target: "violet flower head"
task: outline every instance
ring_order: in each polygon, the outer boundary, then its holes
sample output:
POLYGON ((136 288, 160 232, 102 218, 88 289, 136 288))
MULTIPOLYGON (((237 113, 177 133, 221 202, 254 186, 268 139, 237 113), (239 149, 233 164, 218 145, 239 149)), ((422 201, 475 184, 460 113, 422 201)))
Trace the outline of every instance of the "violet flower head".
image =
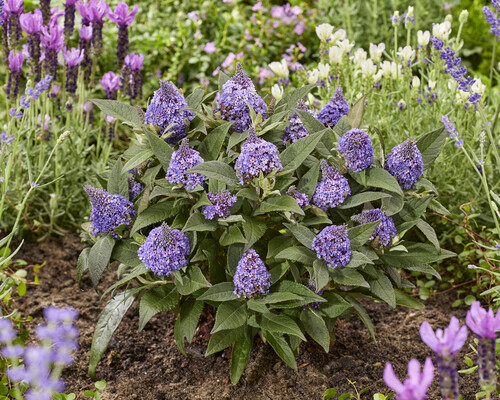
POLYGON ((373 161, 374 151, 372 142, 370 136, 362 130, 358 129, 352 129, 346 133, 339 139, 338 146, 338 150, 345 160, 348 169, 354 172, 358 172, 371 167, 373 161))
POLYGON ((373 222, 380 220, 369 240, 377 239, 377 242, 383 246, 386 246, 390 244, 397 233, 397 231, 394 223, 392 217, 384 215, 386 214, 378 208, 376 208, 371 210, 362 212, 362 213, 352 216, 350 219, 360 224, 363 224, 373 222))
POLYGON ((466 319, 466 324, 477 337, 481 339, 495 339, 499 330, 500 332, 500 314, 498 311, 496 317, 491 307, 487 311, 482 308, 479 301, 472 302, 471 309, 467 312, 466 319))
POLYGON ((294 185, 293 185, 287 190, 286 194, 289 195, 294 198, 297 202, 300 208, 305 209, 303 208, 310 205, 309 200, 307 195, 298 191, 294 185))
POLYGON ((422 175, 424 166, 422 156, 417 146, 415 139, 410 138, 392 149, 386 158, 384 168, 392 175, 396 178, 400 186, 404 189, 410 189, 422 175))
POLYGON ((212 205, 203 206, 203 212, 205 219, 211 220, 215 218, 228 218, 231 214, 231 207, 235 204, 237 200, 237 196, 231 194, 230 190, 223 190, 215 193, 209 192, 207 196, 212 205))
POLYGON ((12 49, 9 54, 8 58, 9 62, 9 73, 7 87, 6 91, 7 99, 14 100, 18 97, 20 78, 21 74, 21 70, 24 60, 24 55, 19 51, 12 49))
POLYGON ((51 4, 50 6, 51 0, 40 0, 40 7, 43 17, 43 19, 44 25, 50 24, 49 23, 51 16, 51 4))
MULTIPOLYGON (((144 187, 140 182, 136 181, 134 176, 130 176, 128 179, 129 193, 129 197, 132 201, 133 200, 141 193, 144 188, 144 187)), ((110 128, 110 137, 113 133, 111 129, 113 124, 109 124, 110 128)))
POLYGON ((84 82, 89 83, 91 75, 92 69, 91 49, 92 27, 84 25, 79 31, 79 49, 83 51, 84 55, 84 58, 80 65, 81 70, 82 68, 83 74, 84 82))
MULTIPOLYGON (((500 41, 500 17, 493 11, 487 6, 484 6, 482 10, 486 20, 491 26, 490 31, 493 35, 497 36, 499 41, 500 41)), ((498 2, 492 1, 492 5, 496 8, 498 13, 500 13, 500 7, 498 7, 498 2)))
MULTIPOLYGON (((300 117, 294 112, 288 119, 288 124, 284 131, 283 144, 293 143, 301 138, 310 135, 300 119, 300 117)), ((315 116, 313 111, 309 110, 307 106, 303 100, 299 100, 297 103, 296 108, 301 110, 306 111, 313 116, 315 116)))
POLYGON ((8 59, 9 61, 9 70, 13 72, 20 72, 24 61, 24 56, 22 52, 14 49, 10 51, 8 59))
POLYGON ((144 243, 138 250, 138 257, 144 264, 146 268, 150 270, 155 274, 159 276, 169 276, 174 270, 179 270, 188 264, 188 257, 190 253, 190 246, 188 238, 182 232, 177 229, 172 229, 164 222, 161 226, 153 229, 149 234, 144 243))
POLYGON ((234 294, 241 298, 253 298, 268 293, 271 285, 271 275, 268 271, 264 263, 256 251, 250 248, 248 251, 244 252, 242 257, 238 263, 233 280, 234 286, 234 294))
POLYGON ((172 133, 166 140, 167 143, 174 144, 186 136, 187 130, 187 126, 194 117, 194 113, 182 109, 188 106, 184 97, 178 90, 173 83, 166 81, 160 81, 160 88, 155 91, 153 98, 145 114, 145 124, 151 124, 159 126, 163 128, 159 133, 160 137, 164 133, 166 128, 172 126, 168 131, 172 133))
POLYGON ((216 111, 221 113, 221 119, 228 121, 236 121, 232 126, 233 130, 241 133, 248 129, 252 124, 248 104, 253 108, 256 114, 260 113, 264 119, 266 116, 266 104, 263 99, 259 96, 252 81, 244 72, 241 63, 237 63, 236 71, 233 77, 228 80, 224 85, 220 98, 219 104, 216 111))
POLYGON ((66 0, 64 5, 65 9, 65 13, 64 14, 65 18, 64 23, 64 33, 65 37, 69 39, 72 35, 74 30, 75 17, 76 5, 77 0, 66 0))
POLYGON ((273 144, 257 136, 252 126, 249 130, 247 140, 241 145, 241 152, 236 161, 235 166, 236 172, 240 179, 240 183, 243 185, 250 182, 255 178, 259 176, 260 172, 264 174, 268 174, 277 169, 281 170, 282 168, 277 147, 273 144))
POLYGON ((41 73, 40 62, 41 51, 40 47, 41 41, 40 36, 43 23, 43 19, 41 11, 39 9, 35 9, 33 13, 29 12, 25 13, 20 16, 20 23, 22 28, 27 34, 27 57, 30 63, 30 76, 32 80, 39 81, 41 73))
POLYGON ((4 318, 0 318, 0 343, 3 343, 13 341, 16 337, 17 336, 12 323, 8 318, 2 317, 4 318))
POLYGON ((109 12, 107 16, 113 22, 120 26, 127 27, 131 25, 138 11, 138 4, 135 5, 129 13, 129 6, 123 2, 119 2, 114 11, 115 12, 109 12))
POLYGON ((82 25, 90 25, 92 22, 92 39, 94 54, 98 59, 102 53, 103 46, 102 39, 102 31, 104 23, 104 19, 109 13, 109 6, 104 0, 78 0, 76 6, 82 17, 82 25))
POLYGON ((410 360, 408 367, 408 376, 402 383, 397 377, 394 372, 392 365, 387 363, 384 370, 384 380, 387 386, 395 392, 396 396, 396 400, 426 400, 428 397, 427 392, 434 378, 434 366, 430 357, 427 357, 422 370, 419 362, 415 359, 410 360))
POLYGON ((108 100, 109 99, 115 100, 116 98, 116 94, 115 92, 119 89, 120 85, 120 77, 113 72, 111 71, 110 71, 103 75, 103 76, 100 81, 101 86, 103 87, 106 92, 108 100))
POLYGON ((40 34, 42 29, 43 23, 43 18, 40 9, 36 9, 32 12, 26 12, 20 16, 20 20, 21 28, 29 35, 40 34))
POLYGON ((84 57, 84 51, 75 48, 71 48, 69 51, 66 47, 63 50, 63 56, 67 66, 72 66, 70 67, 78 66, 83 59, 84 57))
POLYGON ((82 28, 78 31, 79 33, 80 40, 86 41, 90 41, 92 37, 92 27, 90 26, 82 26, 82 28))
POLYGON ((187 171, 195 166, 204 162, 198 151, 190 148, 188 139, 183 139, 182 143, 177 151, 173 152, 169 166, 167 171, 166 178, 169 183, 175 183, 182 184, 189 190, 195 189, 198 185, 202 186, 206 178, 204 175, 197 173, 185 173, 187 171))
POLYGON ((106 190, 93 187, 89 185, 85 185, 84 190, 89 197, 92 204, 92 209, 90 219, 92 222, 92 234, 96 236, 101 233, 110 233, 114 238, 119 238, 114 229, 122 225, 129 225, 131 218, 137 214, 132 203, 120 195, 108 193, 106 190))
POLYGON ((351 258, 352 253, 350 247, 350 241, 348 237, 348 230, 347 225, 332 225, 324 228, 312 241, 312 249, 316 251, 318 257, 326 261, 329 267, 336 269, 336 268, 344 266, 348 264, 351 258))
POLYGON ((64 39, 63 32, 64 28, 59 28, 56 24, 51 24, 48 26, 43 26, 42 29, 41 41, 43 45, 45 51, 44 68, 46 75, 49 75, 55 77, 57 76, 58 62, 57 56, 59 52, 63 48, 64 44, 64 39))
POLYGON ((7 0, 3 8, 3 11, 6 16, 6 20, 7 24, 5 33, 5 29, 2 36, 6 34, 6 38, 8 41, 8 47, 12 49, 16 47, 21 37, 21 33, 20 16, 24 9, 23 0, 7 0))
POLYGON ((318 120, 322 122, 326 126, 333 128, 337 124, 341 117, 348 114, 350 109, 349 105, 344 97, 342 87, 338 86, 335 90, 334 94, 331 98, 329 102, 323 107, 317 115, 318 120))
POLYGON ((343 203, 347 197, 349 197, 351 193, 347 179, 338 172, 338 170, 328 165, 327 160, 321 160, 322 180, 318 182, 312 201, 314 205, 326 211, 330 208, 334 208, 343 203))
POLYGON ((452 357, 459 353, 467 338, 467 328, 465 325, 461 327, 458 319, 453 316, 448 327, 444 331, 441 329, 437 329, 435 333, 430 325, 427 321, 423 322, 420 328, 420 333, 422 341, 430 347, 437 355, 445 357, 452 357))
POLYGON ((121 82, 121 89, 130 96, 131 100, 138 98, 142 98, 142 75, 141 71, 143 67, 144 63, 144 58, 143 54, 129 53, 131 54, 126 55, 124 61, 120 76, 121 82))

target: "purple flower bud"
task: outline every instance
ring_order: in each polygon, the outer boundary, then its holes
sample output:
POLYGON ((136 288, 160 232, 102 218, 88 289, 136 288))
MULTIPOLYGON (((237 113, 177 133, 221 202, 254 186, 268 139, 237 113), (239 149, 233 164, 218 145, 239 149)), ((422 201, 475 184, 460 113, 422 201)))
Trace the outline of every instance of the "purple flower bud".
POLYGON ((29 12, 25 13, 20 16, 20 23, 23 30, 25 32, 29 35, 40 34, 42 29, 43 23, 43 19, 41 11, 39 9, 35 9, 33 13, 29 12))
POLYGON ((92 204, 92 209, 90 219, 92 222, 92 234, 96 236, 101 233, 110 233, 113 237, 118 238, 118 236, 113 230, 121 225, 129 225, 132 216, 136 215, 133 204, 122 196, 115 194, 109 194, 106 190, 95 188, 89 185, 85 185, 84 190, 89 197, 92 204))
POLYGON ((102 31, 104 23, 104 19, 109 13, 109 6, 104 0, 78 0, 76 6, 82 17, 82 25, 88 25, 92 22, 92 41, 94 48, 94 54, 98 59, 102 53, 102 31))
POLYGON ((9 67, 10 71, 15 72, 20 72, 24 61, 24 56, 21 51, 18 51, 14 49, 10 51, 8 59, 9 61, 9 67))
POLYGON ((230 216, 231 212, 230 208, 235 204, 237 200, 237 196, 232 195, 229 190, 223 190, 216 193, 209 192, 207 196, 209 200, 212 204, 203 207, 203 213, 206 219, 212 220, 216 216, 219 218, 226 218, 230 216))
POLYGON ((380 223, 378 224, 369 240, 373 240, 377 238, 378 243, 383 246, 387 246, 391 243, 393 238, 396 236, 397 232, 395 225, 392 218, 390 216, 386 216, 380 209, 376 208, 351 217, 352 220, 361 224, 373 222, 380 220, 380 223))
POLYGON ((129 197, 132 201, 133 200, 137 197, 144 188, 144 186, 139 182, 134 179, 131 175, 128 179, 129 191, 129 197))
POLYGON ((411 189, 418 179, 423 173, 423 161, 422 156, 416 144, 415 139, 409 138, 404 142, 393 148, 385 160, 385 169, 396 178, 398 182, 403 189, 411 189))
POLYGON ((397 400, 426 400, 428 397, 427 392, 434 378, 434 367, 431 358, 427 357, 421 373, 421 367, 419 362, 414 359, 410 360, 408 367, 408 376, 403 383, 399 380, 395 374, 391 364, 387 363, 384 370, 384 380, 387 386, 395 392, 397 400))
POLYGON ((251 119, 248 104, 254 109, 255 113, 260 113, 265 119, 266 105, 262 98, 257 93, 254 85, 250 78, 244 72, 241 63, 237 63, 236 71, 233 77, 224 84, 218 107, 216 111, 220 111, 222 119, 228 121, 235 121, 231 128, 237 132, 243 132, 251 126, 251 119))
POLYGON ((21 33, 20 16, 24 9, 23 0, 7 0, 3 9, 4 12, 7 18, 7 30, 3 32, 2 36, 6 35, 6 39, 8 39, 8 45, 11 49, 16 47, 21 37, 21 33))
POLYGON ((371 139, 367 133, 359 129, 352 129, 346 133, 339 139, 338 150, 344 158, 347 164, 348 169, 354 172, 359 172, 367 168, 370 168, 373 161, 374 151, 371 139))
POLYGON ((82 28, 78 31, 79 33, 80 39, 84 41, 90 41, 92 37, 92 27, 90 26, 82 26, 82 28))
POLYGON ((177 229, 172 229, 164 222, 161 226, 153 229, 149 234, 144 243, 138 250, 138 257, 144 264, 146 268, 150 270, 155 274, 159 276, 169 276, 172 271, 179 270, 188 264, 187 258, 190 253, 190 246, 188 238, 182 232, 177 229))
POLYGON ((204 162, 198 151, 190 148, 188 139, 184 139, 177 151, 173 152, 169 166, 167 171, 166 178, 169 183, 175 183, 182 184, 189 190, 195 189, 197 185, 203 186, 206 177, 198 173, 185 173, 187 171, 195 166, 204 162))
POLYGON ((312 201, 318 207, 326 211, 330 208, 334 208, 344 202, 346 198, 350 196, 351 192, 347 179, 340 174, 337 170, 330 166, 328 164, 326 160, 321 160, 322 180, 318 182, 312 201))
POLYGON ((59 28, 56 24, 50 24, 52 25, 42 27, 42 34, 40 38, 45 50, 44 69, 46 71, 46 75, 49 75, 54 77, 57 76, 58 62, 57 55, 64 45, 63 28, 59 28))
MULTIPOLYGON (((295 112, 288 118, 288 124, 284 131, 283 144, 292 143, 303 137, 308 136, 307 130, 304 126, 299 116, 295 112)), ((302 99, 297 102, 296 108, 302 110, 306 111, 310 114, 314 116, 314 112, 310 110, 302 99)))
POLYGON ((0 319, 0 343, 10 342, 11 341, 15 339, 17 335, 13 328, 12 322, 8 319, 4 317, 3 317, 1 318, 0 319))
POLYGON ((430 325, 427 321, 423 322, 420 328, 420 334, 423 341, 437 354, 444 357, 455 356, 462 348, 467 338, 467 327, 465 326, 460 327, 460 323, 456 317, 452 317, 449 325, 445 330, 437 329, 435 333, 430 325))
POLYGON ((106 92, 108 100, 109 99, 116 99, 116 94, 115 92, 119 89, 120 85, 120 77, 113 72, 111 71, 110 71, 103 75, 103 76, 100 81, 101 85, 104 89, 106 92))
POLYGON ((65 47, 63 50, 63 56, 67 66, 77 66, 83 60, 84 56, 84 51, 75 48, 71 48, 71 50, 69 50, 65 47))
POLYGON ((241 152, 236 161, 235 165, 235 169, 242 185, 250 182, 255 178, 259 176, 260 172, 268 174, 277 169, 281 170, 282 168, 277 147, 273 144, 264 140, 256 136, 255 131, 252 126, 249 130, 247 140, 241 145, 241 152))
POLYGON ((328 266, 335 269, 347 265, 351 258, 352 253, 350 249, 350 241, 348 237, 348 230, 347 225, 336 226, 335 224, 330 226, 326 227, 313 239, 312 248, 316 251, 318 258, 324 259, 328 264, 328 266))
POLYGON ((296 190, 296 187, 292 185, 287 191, 286 194, 292 196, 297 202, 300 208, 305 209, 303 208, 310 205, 309 200, 307 195, 296 190))
POLYGON ((114 12, 109 12, 107 16, 113 22, 120 26, 127 27, 131 25, 138 11, 138 5, 134 5, 133 9, 129 13, 129 6, 123 2, 119 2, 116 7, 114 12))
POLYGON ((246 252, 243 255, 237 266, 233 281, 235 289, 234 294, 241 298, 251 298, 268 293, 271 285, 271 275, 255 250, 250 249, 246 252))
POLYGON ((317 116, 318 120, 322 122, 326 126, 333 128, 337 124, 341 117, 348 114, 350 109, 349 105, 344 97, 342 88, 340 86, 335 89, 334 95, 331 98, 329 102, 321 109, 317 116))

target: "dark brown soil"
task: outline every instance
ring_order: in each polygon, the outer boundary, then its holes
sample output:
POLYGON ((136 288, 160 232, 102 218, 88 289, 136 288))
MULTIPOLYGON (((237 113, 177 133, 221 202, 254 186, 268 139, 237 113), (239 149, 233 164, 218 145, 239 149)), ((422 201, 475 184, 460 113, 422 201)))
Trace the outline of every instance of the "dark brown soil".
MULTIPOLYGON (((440 297, 427 303, 425 310, 419 311, 403 308, 392 309, 384 304, 366 303, 367 309, 374 323, 377 335, 377 344, 370 338, 369 333, 357 317, 348 322, 340 321, 337 325, 337 340, 327 354, 314 344, 305 344, 298 359, 299 370, 295 372, 284 364, 273 352, 270 347, 260 342, 256 343, 241 381, 235 387, 228 381, 230 364, 225 352, 204 358, 203 346, 193 345, 189 348, 190 356, 186 358, 177 350, 173 337, 174 316, 170 313, 162 313, 153 318, 142 333, 138 333, 137 307, 132 307, 124 318, 97 370, 98 378, 106 380, 108 385, 102 394, 103 400, 201 399, 205 400, 234 399, 270 400, 283 399, 322 399, 325 390, 333 386, 341 393, 354 391, 348 380, 355 381, 357 390, 370 386, 370 391, 362 395, 362 399, 372 399, 375 392, 390 393, 382 379, 384 363, 391 361, 398 376, 406 377, 406 364, 412 357, 422 361, 432 353, 420 340, 418 330, 422 321, 428 320, 433 327, 446 327, 452 313, 449 298, 440 297)), ((77 324, 81 333, 79 350, 74 364, 65 371, 64 376, 67 383, 67 392, 80 393, 94 386, 87 374, 90 345, 95 324, 104 305, 97 293, 92 289, 89 278, 84 279, 82 291, 75 282, 76 258, 83 247, 77 235, 70 234, 62 238, 54 238, 41 243, 26 243, 19 257, 31 264, 46 263, 41 272, 39 287, 30 287, 28 294, 17 302, 21 311, 34 317, 32 329, 42 321, 42 311, 47 305, 72 306, 81 313, 77 324)), ((463 399, 473 399, 478 389, 475 375, 462 375, 461 380, 463 399)), ((439 399, 436 378, 430 392, 430 399, 439 399)), ((109 272, 104 278, 103 287, 113 282, 115 272, 109 272)), ((452 312, 463 322, 466 310, 460 308, 452 312)), ((459 368, 464 368, 464 350, 458 357, 459 368)))

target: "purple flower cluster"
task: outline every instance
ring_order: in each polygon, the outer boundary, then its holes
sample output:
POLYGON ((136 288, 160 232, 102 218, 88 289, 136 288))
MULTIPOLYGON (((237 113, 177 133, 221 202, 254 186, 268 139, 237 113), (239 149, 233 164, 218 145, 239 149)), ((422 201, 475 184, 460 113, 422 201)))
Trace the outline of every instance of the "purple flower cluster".
POLYGON ((318 120, 322 122, 325 125, 332 128, 337 124, 341 117, 348 114, 350 109, 349 105, 344 97, 342 88, 340 86, 335 89, 334 95, 331 98, 329 102, 323 107, 317 115, 318 120))
POLYGON ((23 30, 27 35, 27 46, 30 64, 30 77, 36 81, 40 79, 41 70, 40 69, 40 58, 41 54, 40 45, 41 41, 40 38, 41 30, 43 22, 43 18, 40 10, 36 9, 33 13, 29 12, 25 13, 20 16, 20 23, 23 30))
POLYGON ((169 166, 167 171, 166 178, 169 183, 175 183, 182 184, 189 190, 195 189, 197 185, 203 186, 206 177, 204 175, 197 173, 185 173, 187 171, 195 166, 204 162, 198 151, 190 148, 188 139, 183 139, 182 143, 177 151, 173 152, 169 166))
POLYGON ((300 208, 305 209, 303 208, 310 205, 309 200, 307 195, 296 190, 296 188, 293 184, 287 191, 286 194, 291 196, 292 197, 296 200, 300 208))
POLYGON ((84 50, 80 50, 75 48, 71 48, 71 51, 64 47, 63 51, 63 55, 66 65, 66 91, 70 94, 75 94, 77 89, 78 69, 78 65, 83 61, 84 57, 84 50))
MULTIPOLYGON (((6 38, 8 41, 8 47, 11 49, 15 48, 19 42, 21 35, 20 16, 24 9, 23 0, 7 0, 3 8, 3 10, 7 18, 6 23, 7 21, 6 34, 7 32, 6 38)), ((5 35, 5 29, 2 35, 5 35)))
POLYGON ((339 139, 338 146, 338 150, 344 158, 347 164, 348 169, 354 172, 359 172, 371 166, 374 154, 373 145, 370 136, 362 130, 358 129, 352 129, 346 133, 339 139))
POLYGON ((153 98, 145 114, 145 123, 159 126, 163 128, 159 133, 160 137, 170 125, 169 132, 173 132, 166 140, 167 143, 174 144, 186 136, 187 129, 186 125, 194 118, 194 114, 190 111, 182 109, 188 106, 185 99, 172 82, 160 81, 160 88, 155 91, 153 98))
POLYGON ((220 97, 219 104, 216 111, 220 111, 222 119, 228 121, 235 121, 231 128, 238 132, 243 132, 249 128, 252 122, 250 115, 249 105, 254 109, 255 113, 260 113, 265 119, 266 108, 266 104, 262 98, 258 95, 254 85, 250 78, 244 72, 241 63, 238 62, 234 76, 223 85, 223 91, 220 97))
POLYGON ((20 79, 21 73, 21 69, 24 61, 24 57, 22 52, 14 50, 10 51, 8 59, 9 61, 9 71, 8 82, 7 86, 6 93, 8 99, 14 100, 18 97, 20 79))
POLYGON ((131 53, 125 57, 123 66, 121 70, 120 79, 121 88, 123 92, 128 94, 132 100, 137 98, 140 99, 142 98, 142 76, 141 71, 143 67, 144 63, 144 56, 140 54, 131 53))
POLYGON ((237 196, 231 194, 230 190, 223 190, 216 193, 209 192, 207 196, 209 200, 212 204, 203 207, 203 213, 206 219, 212 220, 215 217, 222 218, 226 218, 230 216, 231 212, 230 208, 235 204, 237 200, 237 196))
POLYGON ((452 122, 451 122, 447 116, 443 115, 440 120, 444 125, 445 128, 449 134, 450 138, 455 139, 455 146, 458 147, 463 145, 463 141, 462 139, 458 139, 458 133, 452 122))
POLYGON ((427 392, 432 383, 434 376, 434 366, 430 357, 427 357, 421 373, 421 367, 419 362, 415 359, 410 360, 408 367, 408 378, 403 382, 400 381, 395 374, 391 364, 387 363, 385 367, 383 377, 386 385, 396 393, 396 400, 426 400, 428 397, 427 392))
POLYGON ((133 200, 137 197, 144 188, 144 186, 139 182, 134 179, 136 178, 132 176, 128 177, 129 195, 129 199, 133 200))
POLYGON ((66 38, 66 41, 70 39, 72 35, 74 30, 75 14, 76 8, 75 3, 76 5, 77 0, 66 0, 64 5, 65 9, 65 12, 64 17, 65 15, 64 24, 64 34, 66 38))
POLYGON ((92 234, 96 236, 101 233, 110 233, 113 237, 118 238, 118 236, 113 230, 121 225, 129 225, 131 217, 136 215, 133 204, 122 196, 117 194, 109 194, 106 190, 93 187, 89 185, 85 185, 84 190, 90 198, 92 205, 90 220, 92 221, 92 234))
POLYGON ((144 264, 146 268, 150 270, 155 274, 159 276, 169 276, 172 271, 179 270, 188 264, 187 258, 190 253, 190 246, 188 238, 182 232, 177 229, 171 229, 165 222, 159 227, 152 229, 145 241, 138 251, 138 257, 144 264))
POLYGON ((377 242, 383 246, 387 246, 391 243, 393 238, 396 236, 397 232, 395 225, 392 218, 390 216, 386 216, 384 212, 377 208, 350 217, 352 220, 360 224, 364 224, 380 220, 380 223, 378 224, 369 240, 373 240, 378 238, 377 242))
MULTIPOLYGON (((308 132, 297 114, 293 113, 288 120, 288 124, 284 131, 283 144, 285 145, 289 143, 292 143, 303 137, 308 136, 308 132)), ((302 110, 309 112, 310 114, 314 116, 314 112, 310 110, 302 99, 297 102, 296 108, 302 110)))
POLYGON ((110 71, 106 73, 105 73, 100 80, 100 83, 106 92, 107 96, 107 98, 112 100, 116 100, 116 93, 120 86, 120 77, 113 72, 114 71, 110 71))
POLYGON ((49 76, 46 76, 42 79, 36 84, 34 89, 30 88, 26 89, 26 94, 36 100, 38 99, 40 95, 47 91, 49 89, 50 83, 53 79, 52 76, 48 75, 49 76))
POLYGON ((110 20, 118 25, 118 33, 117 56, 117 67, 121 69, 126 55, 129 49, 128 28, 132 23, 138 11, 138 5, 135 5, 129 13, 129 8, 127 4, 121 1, 116 7, 114 12, 107 15, 110 20))
POLYGON ((337 269, 336 268, 344 266, 348 264, 351 258, 352 253, 350 247, 350 241, 348 237, 348 230, 347 225, 338 225, 340 226, 332 225, 325 228, 312 240, 312 248, 316 251, 318 258, 324 259, 328 264, 329 267, 337 269))
POLYGON ((78 0, 76 7, 80 13, 82 18, 82 25, 88 25, 92 24, 92 35, 93 53, 95 57, 99 58, 102 53, 103 44, 102 39, 102 31, 104 23, 104 19, 110 12, 108 4, 103 0, 78 0))
POLYGON ((500 14, 500 0, 492 0, 492 6, 496 8, 496 13, 487 6, 483 7, 483 13, 485 16, 487 22, 491 25, 490 32, 498 37, 498 41, 500 41, 500 17, 496 14, 500 14))
POLYGON ((351 192, 347 179, 340 174, 336 169, 328 165, 327 160, 321 160, 322 180, 318 182, 312 201, 318 207, 326 211, 330 208, 334 208, 344 202, 346 198, 350 196, 351 192))
POLYGON ((251 249, 242 254, 243 255, 237 266, 233 281, 235 289, 233 293, 239 297, 248 298, 256 297, 263 294, 267 294, 271 285, 271 275, 255 250, 251 249))
POLYGON ((64 45, 64 39, 63 32, 64 28, 59 28, 56 23, 52 23, 47 26, 42 26, 41 42, 44 48, 44 66, 45 74, 55 77, 57 76, 58 62, 57 54, 60 52, 64 45))
POLYGON ((403 189, 411 189, 418 179, 423 173, 423 161, 422 156, 416 144, 415 139, 409 138, 404 142, 393 148, 385 160, 385 169, 396 178, 398 182, 403 189))
POLYGON ((249 130, 247 140, 241 145, 241 152, 236 161, 235 165, 235 169, 242 185, 250 182, 255 178, 259 176, 260 172, 267 174, 277 169, 281 170, 282 168, 281 162, 279 156, 279 151, 275 145, 256 136, 255 131, 252 126, 249 130))

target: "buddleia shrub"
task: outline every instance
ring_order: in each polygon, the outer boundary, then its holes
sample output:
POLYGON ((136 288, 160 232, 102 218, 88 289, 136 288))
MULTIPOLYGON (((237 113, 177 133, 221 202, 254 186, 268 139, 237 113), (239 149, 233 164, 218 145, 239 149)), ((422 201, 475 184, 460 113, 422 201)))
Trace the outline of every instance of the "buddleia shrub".
POLYGON ((96 326, 90 357, 90 375, 94 377, 96 367, 121 319, 134 302, 138 302, 140 332, 155 314, 170 310, 177 316, 173 333, 180 351, 186 355, 185 345, 193 340, 202 311, 217 311, 206 353, 207 357, 232 346, 231 381, 236 384, 243 372, 257 334, 290 366, 295 369, 301 342, 314 339, 327 353, 334 335, 335 320, 357 314, 374 336, 373 324, 360 302, 361 298, 418 308, 423 306, 404 291, 414 285, 400 275, 400 269, 428 273, 440 278, 430 264, 454 255, 440 248, 435 232, 425 218, 427 208, 443 211, 432 183, 425 179, 425 170, 440 153, 446 134, 441 129, 409 139, 391 150, 372 143, 376 129, 365 130, 361 120, 367 97, 350 106, 331 129, 320 122, 302 101, 313 85, 294 90, 277 103, 274 99, 262 100, 240 65, 233 79, 221 74, 219 88, 220 98, 199 88, 185 98, 187 106, 174 110, 181 94, 172 84, 163 84, 147 114, 163 126, 144 124, 143 113, 130 106, 113 101, 94 101, 103 111, 131 126, 135 136, 129 149, 114 164, 107 174, 97 177, 84 188, 92 201, 92 215, 84 235, 93 245, 82 252, 78 264, 78 280, 87 269, 96 289, 105 268, 116 269, 118 281, 104 291, 113 293, 96 326), (300 134, 284 139, 290 123, 300 134), (169 109, 158 101, 175 102, 169 109), (151 115, 167 108, 169 113, 151 115), (180 114, 187 116, 179 127, 180 114))

